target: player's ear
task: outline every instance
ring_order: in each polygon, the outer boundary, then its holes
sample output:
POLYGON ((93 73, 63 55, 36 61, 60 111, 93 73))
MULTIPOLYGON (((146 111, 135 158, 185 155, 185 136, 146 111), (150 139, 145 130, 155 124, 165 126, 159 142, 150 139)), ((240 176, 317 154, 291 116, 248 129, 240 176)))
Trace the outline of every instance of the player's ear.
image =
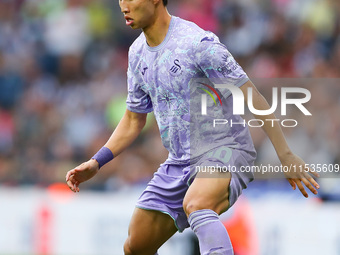
POLYGON ((163 0, 152 0, 153 4, 156 5, 161 4, 161 1, 163 0))

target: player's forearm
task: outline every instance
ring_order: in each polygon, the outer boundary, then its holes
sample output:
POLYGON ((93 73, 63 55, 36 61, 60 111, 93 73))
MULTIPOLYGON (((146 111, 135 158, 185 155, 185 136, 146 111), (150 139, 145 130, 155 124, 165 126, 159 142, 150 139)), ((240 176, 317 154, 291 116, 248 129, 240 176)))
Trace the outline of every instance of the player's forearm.
POLYGON ((132 143, 138 136, 145 125, 146 121, 146 114, 138 114, 127 111, 126 112, 116 128, 111 136, 105 145, 105 147, 109 148, 112 152, 115 157, 125 150, 126 148, 132 144, 132 143))
MULTIPOLYGON (((272 143, 278 156, 280 159, 291 153, 291 151, 288 145, 281 128, 277 121, 273 121, 278 119, 277 118, 274 114, 269 114, 271 115, 255 115, 253 116, 257 119, 262 120, 261 124, 264 123, 262 127, 262 128, 272 143), (267 121, 269 120, 274 120, 272 121, 267 121)), ((269 109, 269 106, 266 100, 265 102, 260 102, 256 107, 254 101, 254 108, 255 106, 257 110, 259 106, 268 106, 268 108, 264 107, 263 110, 269 109)))
MULTIPOLYGON (((263 124, 262 128, 272 143, 275 149, 277 154, 280 159, 291 153, 291 151, 288 145, 281 128, 278 123, 277 118, 274 114, 262 115, 258 115, 254 114, 254 117, 262 121, 261 124, 263 124)), ((241 88, 244 92, 245 96, 245 100, 247 100, 247 93, 245 93, 248 87, 252 87, 253 103, 254 108, 258 110, 266 110, 271 109, 267 101, 252 84, 251 81, 242 88, 241 88)))

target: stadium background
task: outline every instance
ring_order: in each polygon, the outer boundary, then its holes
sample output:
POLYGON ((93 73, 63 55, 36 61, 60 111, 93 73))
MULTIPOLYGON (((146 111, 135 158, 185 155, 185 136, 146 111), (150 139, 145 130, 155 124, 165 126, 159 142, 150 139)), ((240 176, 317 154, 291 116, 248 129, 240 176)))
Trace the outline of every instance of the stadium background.
MULTIPOLYGON (((161 145, 157 127, 151 116, 147 127, 132 147, 108 165, 92 180, 81 185, 82 192, 74 196, 63 185, 66 172, 95 153, 107 140, 124 111, 126 92, 127 49, 139 33, 126 27, 117 1, 95 0, 0 0, 0 254, 75 254, 122 254, 121 247, 127 234, 127 225, 136 200, 157 167, 166 157, 166 152, 161 145)), ((291 78, 314 81, 310 88, 312 99, 308 106, 314 117, 303 119, 299 128, 285 130, 291 148, 309 163, 340 164, 340 158, 340 28, 340 2, 333 0, 169 0, 169 9, 172 14, 195 22, 205 29, 216 33, 252 79, 291 78)), ((320 195, 306 200, 297 191, 293 192, 285 179, 261 178, 250 185, 243 197, 230 212, 223 216, 229 229, 237 254, 261 255, 306 254, 340 254, 340 195, 339 180, 336 174, 330 178, 320 178, 320 195)), ((159 254, 195 254, 195 240, 189 230, 180 235, 176 234, 159 254)), ((255 128, 251 130, 258 153, 257 164, 278 164, 273 150, 261 130, 255 128)), ((271 85, 256 84, 262 93, 270 98, 271 85)))

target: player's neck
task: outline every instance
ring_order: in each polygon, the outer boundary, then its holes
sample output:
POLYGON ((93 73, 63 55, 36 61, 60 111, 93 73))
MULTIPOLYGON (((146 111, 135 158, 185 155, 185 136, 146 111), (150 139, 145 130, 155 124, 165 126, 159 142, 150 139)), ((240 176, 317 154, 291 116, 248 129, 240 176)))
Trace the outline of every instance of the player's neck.
POLYGON ((146 39, 147 42, 150 47, 155 47, 162 43, 165 38, 168 31, 171 20, 171 17, 166 8, 162 9, 164 10, 159 11, 154 20, 149 26, 143 29, 146 39))

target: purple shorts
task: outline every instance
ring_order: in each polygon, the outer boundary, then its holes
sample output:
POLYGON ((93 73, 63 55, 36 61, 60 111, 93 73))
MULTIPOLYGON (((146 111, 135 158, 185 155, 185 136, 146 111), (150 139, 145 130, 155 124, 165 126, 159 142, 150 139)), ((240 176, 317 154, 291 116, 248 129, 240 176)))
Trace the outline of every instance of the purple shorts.
POLYGON ((195 164, 177 165, 162 164, 156 172, 137 202, 136 207, 147 210, 156 210, 169 215, 174 221, 179 233, 189 226, 186 215, 183 208, 183 199, 190 185, 196 176, 197 172, 196 170, 199 165, 203 169, 207 169, 212 166, 225 170, 229 168, 232 176, 229 189, 229 208, 233 205, 241 194, 243 189, 247 188, 247 184, 253 180, 254 176, 252 172, 240 171, 241 166, 249 166, 253 165, 255 159, 255 155, 251 155, 246 152, 225 147, 218 147, 202 156, 195 164))

